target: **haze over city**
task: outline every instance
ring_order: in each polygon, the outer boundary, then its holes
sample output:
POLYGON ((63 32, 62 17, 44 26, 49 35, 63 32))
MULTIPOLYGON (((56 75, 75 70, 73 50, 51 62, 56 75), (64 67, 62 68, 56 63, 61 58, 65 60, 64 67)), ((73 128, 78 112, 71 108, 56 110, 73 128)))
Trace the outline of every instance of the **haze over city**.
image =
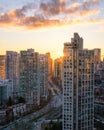
POLYGON ((4 54, 6 50, 11 50, 18 51, 23 50, 29 48, 33 48, 38 52, 42 53, 51 52, 52 58, 55 58, 62 55, 63 53, 63 43, 70 40, 71 37, 74 32, 78 32, 84 39, 84 47, 89 49, 96 48, 101 48, 102 50, 102 54, 103 56, 104 40, 104 1, 100 0, 28 0, 18 0, 16 1, 12 0, 6 1, 8 0, 0 0, 0 47, 1 45, 0 53, 4 54))

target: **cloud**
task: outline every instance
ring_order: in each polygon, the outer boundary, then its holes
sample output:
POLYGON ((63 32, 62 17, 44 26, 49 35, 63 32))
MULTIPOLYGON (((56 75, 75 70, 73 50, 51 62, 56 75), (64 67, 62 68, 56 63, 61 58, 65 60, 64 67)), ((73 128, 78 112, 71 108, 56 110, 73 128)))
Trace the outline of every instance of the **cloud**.
POLYGON ((56 15, 61 13, 62 11, 63 13, 66 7, 66 3, 65 0, 50 0, 49 2, 45 3, 42 2, 40 5, 40 9, 44 14, 49 15, 56 15))
POLYGON ((40 5, 40 10, 47 15, 59 15, 60 13, 64 14, 62 13, 67 14, 65 13, 70 14, 74 13, 73 14, 79 11, 79 12, 92 10, 92 8, 95 8, 93 7, 99 5, 99 1, 97 0, 85 0, 85 1, 81 3, 75 2, 73 4, 69 4, 68 8, 67 5, 69 3, 64 0, 50 0, 50 1, 46 3, 44 2, 43 4, 43 1, 40 5))
POLYGON ((103 24, 104 22, 104 18, 94 19, 92 18, 88 20, 88 23, 97 24, 103 24))
POLYGON ((2 9, 4 8, 0 6, 0 11, 4 10, 2 9))
POLYGON ((21 8, 20 8, 13 10, 8 11, 10 12, 2 13, 0 15, 0 27, 21 27, 29 29, 34 29, 47 27, 60 26, 71 24, 70 25, 76 24, 92 23, 98 23, 102 21, 97 18, 93 19, 92 18, 91 16, 98 15, 100 12, 100 10, 95 8, 100 4, 99 0, 85 0, 81 3, 77 0, 71 1, 73 0, 67 1, 69 0, 52 0, 44 1, 40 0, 39 6, 38 7, 33 3, 29 3, 21 8), (86 19, 83 18, 87 17, 86 18, 86 19), (33 9, 33 13, 32 11, 33 9))
POLYGON ((80 15, 84 17, 84 16, 88 17, 86 16, 96 15, 100 13, 100 10, 87 10, 89 11, 83 10, 85 11, 81 11, 80 14, 80 15))

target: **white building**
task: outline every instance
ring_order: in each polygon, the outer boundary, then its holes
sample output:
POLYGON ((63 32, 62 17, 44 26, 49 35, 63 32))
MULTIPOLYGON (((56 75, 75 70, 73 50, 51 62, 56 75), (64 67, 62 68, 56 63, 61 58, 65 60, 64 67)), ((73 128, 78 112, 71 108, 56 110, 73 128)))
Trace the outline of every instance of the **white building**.
POLYGON ((26 112, 26 104, 20 103, 19 104, 13 105, 9 108, 12 108, 13 110, 14 116, 22 116, 20 115, 26 112))
POLYGON ((94 55, 94 51, 92 50, 84 50, 83 47, 83 39, 76 33, 74 33, 74 38, 72 38, 70 43, 68 42, 64 44, 64 48, 63 67, 63 75, 62 79, 63 91, 63 130, 93 130, 94 122, 93 117, 94 119, 94 89, 93 91, 94 83, 94 63, 93 59, 94 55))

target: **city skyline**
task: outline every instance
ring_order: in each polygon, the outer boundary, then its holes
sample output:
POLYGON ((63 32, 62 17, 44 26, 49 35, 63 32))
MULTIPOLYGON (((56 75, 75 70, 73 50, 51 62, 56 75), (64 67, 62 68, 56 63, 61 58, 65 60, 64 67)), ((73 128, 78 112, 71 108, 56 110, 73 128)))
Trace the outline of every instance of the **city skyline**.
POLYGON ((5 0, 0 0, 0 46, 1 44, 0 54, 5 54, 5 51, 8 50, 20 52, 20 50, 25 50, 29 48, 33 48, 37 52, 41 53, 45 53, 50 51, 51 54, 53 59, 54 59, 62 55, 63 55, 63 43, 69 40, 74 32, 78 32, 84 39, 84 48, 92 49, 93 48, 101 48, 102 50, 102 56, 104 52, 104 44, 103 46, 104 38, 104 14, 103 16, 104 10, 104 1, 98 0, 69 0, 71 1, 65 0, 39 0, 35 1, 33 0, 27 1, 29 0, 23 0, 21 3, 21 0, 16 1, 10 0, 8 2, 5 0))
POLYGON ((97 130, 98 127, 99 130, 103 130, 104 126, 104 65, 104 60, 101 62, 101 49, 99 48, 94 49, 90 50, 85 48, 83 45, 84 38, 75 32, 73 36, 70 41, 64 42, 63 51, 63 57, 59 57, 52 62, 51 56, 49 52, 45 54, 41 54, 37 52, 32 48, 25 50, 21 50, 19 55, 16 51, 7 51, 5 55, 0 55, 0 69, 1 67, 0 76, 0 129, 7 130, 11 130, 12 129, 16 130, 17 128, 23 130, 27 129, 32 130, 29 125, 31 125, 33 129, 40 130, 45 130, 45 129, 49 130, 53 129, 64 130, 97 130), (21 124, 26 123, 26 126, 21 124))

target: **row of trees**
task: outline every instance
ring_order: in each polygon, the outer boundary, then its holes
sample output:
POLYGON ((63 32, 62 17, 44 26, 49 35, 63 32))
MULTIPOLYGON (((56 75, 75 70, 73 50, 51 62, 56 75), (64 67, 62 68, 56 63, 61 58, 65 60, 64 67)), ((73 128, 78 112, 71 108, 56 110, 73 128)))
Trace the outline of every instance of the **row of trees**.
POLYGON ((13 130, 34 130, 34 124, 30 122, 25 122, 27 123, 24 122, 20 122, 22 123, 16 123, 14 127, 10 129, 13 130))
POLYGON ((62 130, 62 123, 51 123, 50 121, 49 127, 46 127, 45 130, 62 130))
POLYGON ((10 106, 20 103, 25 103, 25 99, 22 97, 17 97, 17 99, 15 100, 10 96, 8 100, 7 100, 3 103, 0 104, 0 108, 3 108, 4 109, 10 106))

